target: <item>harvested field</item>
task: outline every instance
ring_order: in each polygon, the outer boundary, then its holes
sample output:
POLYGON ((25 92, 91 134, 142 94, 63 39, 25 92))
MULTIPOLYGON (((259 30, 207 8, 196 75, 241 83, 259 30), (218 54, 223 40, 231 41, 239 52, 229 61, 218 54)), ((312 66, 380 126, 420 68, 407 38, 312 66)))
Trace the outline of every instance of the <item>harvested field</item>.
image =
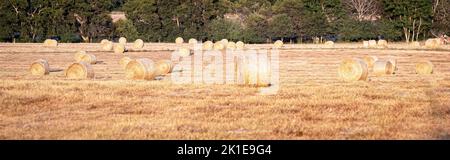
MULTIPOLYGON (((285 44, 280 53, 280 89, 277 95, 266 96, 258 95, 258 88, 233 85, 187 85, 171 84, 170 75, 154 81, 143 81, 127 80, 123 67, 119 63, 120 59, 127 56, 133 59, 140 58, 149 58, 155 62, 164 59, 170 59, 171 53, 179 45, 164 43, 147 43, 138 51, 133 51, 131 43, 126 44, 130 51, 123 54, 116 54, 111 51, 103 51, 101 44, 60 44, 56 47, 45 47, 40 44, 0 44, 0 139, 450 139, 450 49, 449 44, 437 50, 427 50, 423 47, 417 48, 410 45, 390 43, 386 49, 364 49, 362 43, 325 45, 297 45, 285 44), (340 62, 346 58, 362 58, 366 56, 376 56, 381 60, 396 59, 398 69, 394 75, 374 76, 370 70, 368 81, 347 82, 340 79, 338 73, 340 62), (96 74, 94 80, 67 80, 63 72, 52 72, 47 76, 32 76, 29 72, 30 64, 38 59, 46 59, 52 68, 65 69, 74 62, 73 54, 80 49, 96 56, 98 64, 91 65, 96 74), (427 59, 433 63, 433 75, 418 75, 415 68, 417 63, 427 59)), ((246 45, 247 48, 271 48, 273 44, 246 45)), ((191 47, 188 43, 183 47, 191 47)))

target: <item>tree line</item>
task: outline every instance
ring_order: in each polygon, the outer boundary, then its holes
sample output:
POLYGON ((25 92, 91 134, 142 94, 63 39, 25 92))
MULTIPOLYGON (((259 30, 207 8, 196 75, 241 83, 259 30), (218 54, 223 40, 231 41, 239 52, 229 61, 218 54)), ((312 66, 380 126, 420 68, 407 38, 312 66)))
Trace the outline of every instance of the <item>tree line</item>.
POLYGON ((172 42, 176 37, 193 38, 201 40, 219 40, 224 38, 236 41, 240 40, 249 43, 264 43, 280 39, 293 42, 314 42, 327 40, 338 41, 357 41, 371 39, 386 39, 392 41, 416 41, 450 33, 450 0, 300 0, 157 0, 0 0, 0 41, 7 42, 40 42, 48 38, 56 38, 63 42, 97 42, 103 39, 113 39, 124 36, 131 40, 139 38, 151 42, 172 42), (113 11, 124 11, 128 19, 113 23, 109 13, 113 11))

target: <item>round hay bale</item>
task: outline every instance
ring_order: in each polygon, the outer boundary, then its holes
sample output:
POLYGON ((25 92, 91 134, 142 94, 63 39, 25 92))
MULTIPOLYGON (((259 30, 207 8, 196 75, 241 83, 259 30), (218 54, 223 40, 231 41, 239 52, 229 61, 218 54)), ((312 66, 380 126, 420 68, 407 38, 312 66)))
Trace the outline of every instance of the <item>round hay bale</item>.
POLYGON ((191 53, 190 49, 186 48, 179 48, 181 49, 177 49, 179 50, 177 51, 179 56, 182 57, 187 57, 191 55, 191 53))
POLYGON ((50 71, 48 61, 43 59, 40 59, 35 61, 31 64, 30 69, 30 71, 32 75, 42 76, 43 75, 48 75, 50 71))
POLYGON ((74 58, 76 62, 80 62, 83 56, 87 54, 85 51, 79 51, 75 53, 74 58))
POLYGON ((375 40, 369 40, 368 42, 368 46, 369 48, 373 48, 377 47, 377 41, 375 40))
POLYGON ((174 66, 172 62, 173 61, 167 60, 161 60, 156 62, 156 75, 165 75, 172 72, 173 66, 174 66))
POLYGON ((282 48, 284 44, 281 40, 277 40, 274 44, 274 48, 278 48, 276 49, 282 48))
POLYGON ((379 60, 378 59, 376 56, 365 56, 363 59, 366 63, 368 67, 369 68, 373 68, 374 63, 379 60))
POLYGON ((138 59, 130 61, 127 65, 125 70, 127 79, 140 80, 153 80, 156 76, 156 68, 154 63, 152 60, 145 58, 141 58, 143 59, 138 59))
POLYGON ((433 64, 429 61, 423 61, 425 62, 420 62, 416 64, 416 73, 419 74, 432 74, 433 72, 433 64))
POLYGON ((92 54, 84 54, 79 61, 76 62, 85 62, 89 64, 96 64, 97 62, 96 56, 92 54))
POLYGON ((114 45, 114 53, 119 54, 123 54, 126 50, 124 45, 119 43, 119 44, 114 45))
POLYGON ((85 62, 80 62, 78 63, 74 63, 68 67, 68 68, 65 73, 66 77, 70 79, 90 79, 94 78, 94 72, 90 64, 89 64, 85 62))
POLYGON ((184 39, 181 37, 179 37, 175 39, 175 43, 177 44, 181 44, 184 43, 184 39))
POLYGON ((56 40, 50 39, 46 39, 44 42, 44 46, 54 47, 58 46, 58 42, 56 40))
POLYGON ((236 49, 236 43, 231 41, 230 43, 229 41, 226 47, 227 49, 234 50, 236 49))
POLYGON ((212 50, 214 45, 213 42, 209 41, 205 41, 207 42, 204 42, 202 47, 204 51, 205 50, 212 50))
POLYGON ((389 61, 376 61, 374 65, 373 71, 376 76, 380 76, 388 74, 388 75, 394 73, 394 69, 393 64, 389 61))
POLYGON ((229 42, 230 41, 226 39, 222 39, 220 42, 225 46, 227 46, 229 42))
POLYGON ((214 43, 213 47, 215 51, 216 50, 224 50, 225 48, 224 44, 223 43, 219 41, 219 42, 214 43))
POLYGON ((363 47, 365 48, 369 48, 369 41, 363 41, 363 47))
POLYGON ((428 39, 425 43, 425 47, 429 49, 436 49, 440 48, 440 39, 436 38, 432 38, 434 39, 428 39))
POLYGON ((105 42, 102 46, 102 49, 106 51, 111 51, 113 48, 113 43, 111 41, 107 41, 109 42, 105 42))
POLYGON ((334 42, 332 41, 328 41, 324 43, 326 44, 324 45, 330 46, 334 46, 334 42))
POLYGON ((241 42, 243 41, 239 41, 237 42, 236 43, 236 49, 241 50, 243 50, 245 46, 245 43, 241 42))
POLYGON ((127 41, 128 40, 124 37, 120 37, 119 39, 119 43, 125 45, 126 45, 127 41))
POLYGON ((381 47, 385 47, 384 48, 388 47, 388 42, 385 40, 378 40, 377 45, 381 47))
POLYGON ((134 42, 133 47, 133 49, 142 49, 144 46, 144 41, 142 39, 138 39, 134 42))
POLYGON ((128 57, 124 57, 120 59, 119 64, 125 69, 127 65, 131 60, 132 62, 132 59, 128 57))
POLYGON ((189 39, 188 43, 191 44, 197 44, 198 42, 196 39, 192 38, 190 39, 189 39))
POLYGON ((102 39, 100 42, 101 45, 103 45, 109 42, 110 42, 110 41, 106 39, 102 39))
POLYGON ((348 81, 363 81, 367 80, 368 76, 368 68, 367 64, 363 60, 357 59, 346 59, 342 61, 338 70, 339 75, 343 80, 348 81))

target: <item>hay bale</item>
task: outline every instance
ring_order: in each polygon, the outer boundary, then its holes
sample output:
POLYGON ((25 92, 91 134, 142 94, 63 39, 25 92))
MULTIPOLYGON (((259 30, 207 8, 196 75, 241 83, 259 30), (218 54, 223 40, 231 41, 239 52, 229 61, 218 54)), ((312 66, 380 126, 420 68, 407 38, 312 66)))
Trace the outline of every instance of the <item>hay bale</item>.
POLYGON ((114 53, 119 54, 123 54, 126 50, 125 45, 119 43, 119 44, 114 45, 114 53))
POLYGON ((80 62, 83 56, 87 54, 85 51, 80 51, 76 52, 74 56, 75 62, 80 62))
POLYGON ((215 43, 214 44, 213 46, 214 50, 224 50, 225 48, 225 44, 224 46, 223 42, 220 41, 215 43))
POLYGON ((432 74, 433 72, 433 67, 434 67, 432 63, 429 61, 423 61, 425 62, 420 62, 416 64, 416 73, 419 74, 432 74))
POLYGON ((125 70, 127 79, 142 80, 153 80, 156 76, 156 68, 154 63, 152 60, 145 58, 141 58, 143 59, 138 59, 130 61, 127 65, 125 70))
POLYGON ((338 70, 339 75, 343 80, 348 81, 366 81, 368 77, 368 68, 367 63, 360 59, 346 59, 342 61, 338 70))
POLYGON ((156 62, 156 75, 165 75, 172 72, 172 70, 174 66, 172 62, 173 61, 167 60, 161 60, 156 62))
POLYGON ((120 37, 119 39, 119 43, 125 45, 126 45, 127 41, 128 40, 124 37, 120 37))
POLYGON ((65 76, 70 79, 90 79, 94 78, 94 72, 90 64, 89 64, 85 62, 80 62, 78 63, 74 63, 68 67, 68 68, 65 72, 65 76))
POLYGON ((389 61, 376 61, 374 65, 373 71, 376 76, 380 76, 392 74, 394 73, 394 69, 393 64, 389 61))
POLYGON ((368 46, 369 48, 373 48, 377 47, 377 41, 375 40, 369 40, 368 42, 368 46))
POLYGON ((179 37, 175 39, 175 43, 177 44, 181 44, 184 43, 184 39, 181 37, 179 37))
POLYGON ((109 42, 105 42, 102 46, 102 49, 106 51, 111 51, 113 48, 113 43, 111 41, 107 41, 109 42))
POLYGON ((434 38, 432 39, 428 39, 425 43, 425 47, 429 49, 436 49, 440 48, 440 39, 438 38, 434 38))
POLYGON ((179 48, 177 52, 180 57, 187 57, 191 55, 191 53, 190 49, 186 48, 179 48))
POLYGON ((133 47, 133 49, 142 49, 144 46, 144 41, 142 39, 138 39, 134 42, 133 47))
POLYGON ((236 43, 231 41, 230 43, 229 41, 226 47, 227 49, 234 50, 236 49, 236 43))
POLYGON ((202 47, 204 51, 205 50, 212 50, 214 45, 213 42, 209 41, 205 41, 207 42, 204 42, 202 47))
POLYGON ((274 48, 278 48, 276 49, 282 48, 284 44, 281 40, 277 40, 274 44, 274 48))
POLYGON ((236 49, 241 50, 243 50, 245 47, 245 43, 241 42, 243 41, 239 41, 237 42, 236 43, 236 49))
POLYGON ((227 46, 229 42, 230 41, 226 39, 222 39, 220 42, 225 46, 227 46))
POLYGON ((30 71, 32 75, 42 76, 43 75, 48 75, 50 71, 49 65, 47 60, 41 59, 39 59, 35 61, 31 64, 30 69, 30 71))
POLYGON ((45 46, 51 47, 55 47, 58 46, 58 42, 56 40, 50 39, 46 39, 43 44, 45 46))
POLYGON ((363 59, 366 63, 368 67, 369 68, 373 68, 374 63, 379 60, 378 59, 376 56, 365 56, 363 59))
POLYGON ((128 57, 124 57, 120 59, 119 62, 119 63, 122 67, 123 68, 125 69, 127 65, 131 60, 132 62, 132 59, 128 57))
POLYGON ((85 62, 89 64, 96 64, 97 62, 96 56, 92 54, 84 54, 79 61, 76 62, 85 62))
POLYGON ((378 40, 377 45, 381 47, 385 47, 384 48, 388 47, 388 42, 385 40, 378 40))
POLYGON ((328 41, 324 43, 326 44, 324 45, 330 46, 334 46, 334 42, 332 41, 328 41))
POLYGON ((369 48, 369 41, 363 41, 363 47, 365 48, 369 48))
POLYGON ((196 39, 192 38, 190 39, 189 39, 188 43, 191 44, 197 44, 198 42, 196 39))
POLYGON ((107 43, 110 42, 110 41, 106 39, 102 39, 100 42, 100 43, 102 46, 107 43))

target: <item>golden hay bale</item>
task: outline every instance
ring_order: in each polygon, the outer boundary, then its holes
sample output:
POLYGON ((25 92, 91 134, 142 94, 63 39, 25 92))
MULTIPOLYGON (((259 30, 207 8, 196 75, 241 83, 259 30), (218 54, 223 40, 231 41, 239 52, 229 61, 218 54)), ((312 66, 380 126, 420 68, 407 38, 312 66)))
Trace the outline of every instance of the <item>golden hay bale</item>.
POLYGON ((222 39, 220 42, 225 46, 227 46, 229 42, 230 41, 226 39, 222 39))
POLYGON ((128 40, 124 37, 120 37, 119 39, 119 43, 125 45, 126 45, 127 41, 128 40))
POLYGON ((368 67, 368 68, 372 68, 375 62, 379 60, 378 59, 376 56, 365 56, 363 59, 366 63, 368 67))
POLYGON ((324 43, 326 44, 324 45, 330 46, 334 46, 334 42, 332 41, 328 41, 324 43))
POLYGON ((131 60, 132 62, 132 59, 128 57, 124 57, 120 59, 119 64, 125 69, 127 65, 131 60))
POLYGON ((276 49, 282 48, 284 44, 281 40, 277 40, 274 44, 274 48, 278 48, 276 49))
POLYGON ((363 81, 367 80, 368 76, 368 68, 367 64, 363 60, 354 58, 356 59, 346 59, 342 61, 338 70, 339 74, 339 75, 343 80, 348 81, 363 81))
POLYGON ((363 46, 364 48, 368 48, 369 46, 369 41, 363 41, 363 46))
POLYGON ((85 62, 91 64, 96 64, 97 62, 96 56, 92 54, 84 54, 79 61, 76 62, 85 62))
POLYGON ((144 80, 153 80, 156 76, 156 68, 154 63, 152 60, 145 58, 141 58, 143 59, 138 59, 130 61, 127 65, 125 70, 126 76, 127 79, 144 80))
POLYGON ((197 44, 198 42, 196 39, 192 38, 190 39, 189 39, 188 43, 191 44, 197 44))
POLYGON ((111 51, 113 48, 113 43, 110 41, 106 42, 102 45, 103 50, 107 51, 111 51))
POLYGON ((373 48, 375 48, 377 45, 377 41, 375 40, 369 40, 368 43, 368 47, 373 48))
POLYGON ((223 43, 219 41, 219 42, 214 43, 213 47, 215 51, 216 50, 224 50, 225 48, 224 44, 223 43))
POLYGON ((126 50, 124 45, 119 43, 119 44, 114 45, 114 53, 119 54, 123 54, 126 50))
POLYGON ((133 49, 142 49, 144 46, 144 41, 142 39, 138 39, 134 42, 133 47, 133 49))
POLYGON ((32 63, 30 67, 30 71, 32 75, 38 75, 40 76, 44 75, 48 75, 50 71, 48 61, 43 59, 39 59, 32 63))
POLYGON ((51 39, 47 39, 45 40, 43 45, 46 46, 54 47, 58 46, 58 42, 55 40, 51 39))
POLYGON ((161 60, 156 62, 156 75, 165 75, 172 72, 173 66, 174 66, 172 62, 173 61, 167 60, 161 60))
POLYGON ((236 43, 236 49, 241 50, 243 50, 245 46, 245 43, 241 42, 243 41, 239 41, 237 42, 236 43))
POLYGON ((101 45, 103 45, 109 42, 110 42, 110 41, 106 39, 102 39, 100 42, 101 45))
POLYGON ((232 50, 236 49, 236 43, 231 41, 229 42, 228 43, 226 47, 228 49, 232 50))
POLYGON ((66 77, 70 79, 90 79, 94 78, 94 72, 90 64, 89 64, 85 62, 80 62, 78 63, 74 63, 68 67, 68 68, 65 72, 66 77))
POLYGON ((179 38, 176 38, 175 42, 176 44, 180 44, 184 43, 184 39, 181 37, 177 37, 179 38))
POLYGON ((77 62, 81 61, 82 57, 87 54, 85 51, 79 51, 75 53, 74 58, 76 62, 77 62))
POLYGON ((191 53, 190 49, 186 48, 179 48, 181 49, 177 49, 179 50, 177 51, 179 56, 182 57, 187 57, 191 55, 191 53))
POLYGON ((378 40, 377 45, 383 47, 388 47, 388 42, 385 40, 378 40))
POLYGON ((433 72, 433 64, 429 61, 423 61, 425 62, 420 62, 416 64, 416 73, 419 74, 432 74, 433 72))
POLYGON ((271 71, 269 62, 265 63, 261 62, 262 61, 256 62, 252 61, 247 57, 243 57, 245 58, 239 58, 237 63, 237 67, 241 68, 238 71, 240 72, 237 74, 241 75, 241 79, 240 81, 245 85, 253 86, 258 87, 266 87, 270 85, 270 73, 271 71))
POLYGON ((380 76, 388 74, 392 74, 394 73, 394 69, 393 64, 389 61, 376 61, 374 65, 373 71, 376 76, 380 76))
POLYGON ((205 41, 207 42, 204 42, 202 47, 204 51, 205 50, 212 50, 214 45, 213 42, 209 41, 205 41))
POLYGON ((428 39, 425 43, 425 47, 429 49, 436 49, 440 47, 440 39, 438 38, 434 38, 432 39, 428 39))

